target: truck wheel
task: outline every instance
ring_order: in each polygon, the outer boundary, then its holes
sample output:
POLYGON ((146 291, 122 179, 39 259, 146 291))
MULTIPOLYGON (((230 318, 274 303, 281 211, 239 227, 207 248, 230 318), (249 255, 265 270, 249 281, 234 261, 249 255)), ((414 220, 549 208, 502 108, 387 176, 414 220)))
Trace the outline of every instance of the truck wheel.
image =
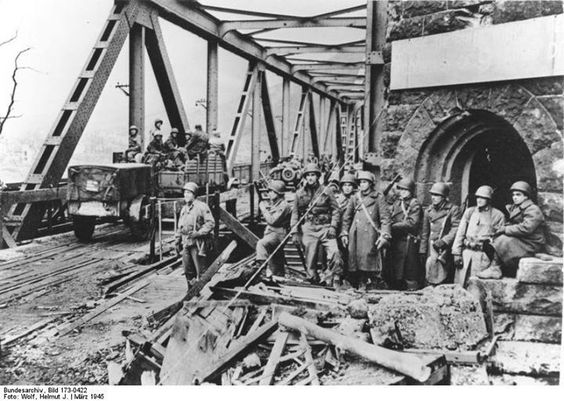
POLYGON ((73 219, 73 227, 75 235, 79 241, 83 242, 87 242, 91 240, 94 230, 96 222, 96 217, 88 216, 73 216, 72 221, 73 219))

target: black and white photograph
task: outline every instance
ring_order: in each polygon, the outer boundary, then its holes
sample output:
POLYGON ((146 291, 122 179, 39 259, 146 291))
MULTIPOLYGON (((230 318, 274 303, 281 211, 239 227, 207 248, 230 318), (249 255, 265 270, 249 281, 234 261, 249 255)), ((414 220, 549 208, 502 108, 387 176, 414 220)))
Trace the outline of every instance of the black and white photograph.
POLYGON ((492 385, 498 390, 519 385, 532 397, 561 388, 564 213, 564 1, 454 0, 445 1, 337 0, 0 0, 0 396, 4 400, 63 400, 180 399, 217 396, 245 400, 269 397, 383 397, 387 395, 431 398, 430 391, 418 396, 413 386, 455 386, 455 397, 492 385), (226 386, 255 386, 234 392, 226 386))

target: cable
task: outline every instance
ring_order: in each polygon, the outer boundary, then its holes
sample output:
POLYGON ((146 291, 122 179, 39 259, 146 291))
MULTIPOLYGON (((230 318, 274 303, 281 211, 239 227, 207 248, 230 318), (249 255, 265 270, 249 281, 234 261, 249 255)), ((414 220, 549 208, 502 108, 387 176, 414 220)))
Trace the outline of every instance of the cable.
MULTIPOLYGON (((240 289, 220 312, 224 315, 229 308, 248 287, 261 272, 272 258, 285 244, 292 234, 294 229, 299 225, 315 205, 317 201, 325 192, 323 192, 317 196, 314 201, 311 201, 307 210, 294 226, 290 229, 288 234, 284 238, 278 246, 262 264, 245 284, 242 289, 240 289)), ((185 356, 194 349, 202 338, 211 330, 208 327, 200 336, 197 340, 192 343, 184 353, 185 356)), ((369 131, 380 118, 382 116, 384 109, 382 109, 369 126, 369 131)), ((184 358, 179 358, 177 363, 169 370, 172 371, 183 362, 187 360, 184 358)), ((364 140, 365 133, 362 131, 362 140, 359 141, 353 150, 354 153, 356 150, 364 140)), ((165 379, 170 375, 167 375, 160 378, 159 384, 162 384, 163 380, 165 379)), ((345 167, 345 163, 336 171, 339 172, 345 167)))

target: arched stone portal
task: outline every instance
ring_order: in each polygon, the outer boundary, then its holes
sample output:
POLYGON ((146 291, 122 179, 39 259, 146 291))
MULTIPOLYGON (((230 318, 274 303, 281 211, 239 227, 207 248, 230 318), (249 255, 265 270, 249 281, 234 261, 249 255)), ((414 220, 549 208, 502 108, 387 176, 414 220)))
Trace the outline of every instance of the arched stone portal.
MULTIPOLYGON (((535 190, 533 197, 536 197, 536 178, 535 167, 530 151, 519 133, 504 119, 491 112, 482 110, 467 110, 450 117, 439 124, 422 145, 415 164, 414 177, 418 185, 419 198, 429 202, 427 190, 436 181, 445 181, 451 183, 451 199, 456 203, 463 203, 469 194, 472 195, 479 185, 489 185, 496 189, 493 200, 495 206, 502 209, 506 203, 511 203, 510 194, 508 190, 512 183, 518 180, 524 180, 530 183, 535 190)), ((469 196, 469 205, 474 204, 474 198, 469 196)))

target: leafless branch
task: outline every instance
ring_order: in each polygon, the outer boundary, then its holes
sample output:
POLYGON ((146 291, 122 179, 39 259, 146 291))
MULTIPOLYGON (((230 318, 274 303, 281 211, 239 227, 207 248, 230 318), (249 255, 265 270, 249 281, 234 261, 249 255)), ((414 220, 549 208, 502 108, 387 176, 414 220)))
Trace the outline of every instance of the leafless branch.
POLYGON ((27 48, 19 51, 15 58, 14 63, 14 68, 12 76, 13 85, 10 100, 8 107, 4 116, 0 121, 0 135, 2 134, 3 128, 5 123, 10 116, 13 106, 15 102, 15 97, 17 89, 18 83, 16 78, 18 70, 28 67, 22 67, 18 65, 19 58, 25 53, 32 48, 27 48))
POLYGON ((17 38, 18 33, 17 31, 15 32, 13 37, 3 42, 0 42, 0 47, 9 43, 13 41, 17 38))

